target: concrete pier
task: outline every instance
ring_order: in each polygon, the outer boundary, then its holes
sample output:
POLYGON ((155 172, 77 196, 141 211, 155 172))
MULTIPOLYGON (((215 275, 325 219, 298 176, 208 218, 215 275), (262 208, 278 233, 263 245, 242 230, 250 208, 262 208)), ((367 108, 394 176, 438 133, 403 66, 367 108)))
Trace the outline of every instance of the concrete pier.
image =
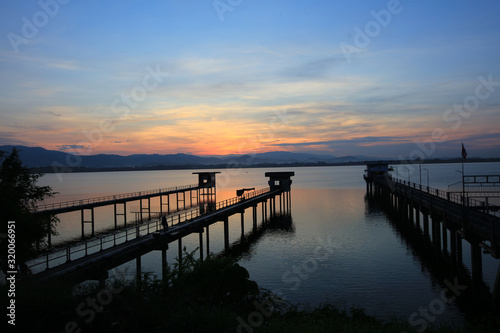
MULTIPOLYGON (((500 228, 496 228, 500 223, 500 218, 493 214, 491 209, 484 209, 484 205, 470 198, 462 201, 462 194, 446 192, 428 187, 423 187, 416 184, 394 179, 389 174, 387 164, 376 165, 371 163, 367 168, 364 178, 367 184, 367 194, 389 204, 392 209, 397 212, 402 221, 406 221, 415 227, 415 232, 422 233, 424 243, 430 242, 427 246, 433 247, 441 253, 449 254, 454 264, 461 263, 463 259, 462 238, 470 244, 471 254, 472 280, 482 280, 482 259, 483 251, 499 260, 500 256, 498 249, 500 245, 500 228), (423 228, 420 228, 420 214, 422 214, 423 228)), ((487 178, 488 190, 492 191, 493 180, 498 182, 498 176, 475 176, 474 180, 487 178)), ((500 286, 496 285, 494 290, 498 290, 500 286)))
MULTIPOLYGON (((127 262, 131 256, 135 254, 138 272, 140 271, 140 258, 136 259, 138 255, 157 249, 163 250, 170 242, 177 241, 179 266, 182 266, 183 256, 182 238, 193 233, 199 233, 199 240, 200 260, 204 259, 203 233, 206 232, 206 258, 210 252, 209 226, 218 222, 223 221, 223 244, 226 251, 230 248, 230 224, 229 217, 236 214, 241 214, 241 222, 242 234, 244 229, 244 211, 251 207, 253 230, 258 230, 258 205, 261 205, 263 214, 267 214, 267 207, 268 201, 270 206, 269 215, 278 216, 276 198, 281 201, 281 213, 289 214, 291 200, 290 194, 293 172, 270 172, 265 174, 269 179, 270 187, 220 202, 215 203, 215 173, 203 173, 200 177, 200 184, 196 187, 200 188, 200 207, 195 214, 191 211, 169 217, 166 228, 159 222, 142 225, 137 225, 135 229, 135 238, 129 240, 126 232, 125 242, 116 245, 116 237, 111 239, 113 244, 106 241, 104 247, 101 239, 101 249, 95 252, 95 247, 92 247, 92 253, 87 253, 87 245, 85 245, 85 256, 74 260, 70 259, 72 255, 71 249, 66 249, 66 256, 68 260, 62 264, 50 261, 47 254, 46 271, 34 275, 33 280, 44 281, 60 277, 71 277, 75 279, 82 279, 96 271, 105 271, 117 263, 127 262)), ((267 220, 267 215, 262 218, 262 224, 267 220)), ((162 259, 164 255, 162 251, 162 259)))

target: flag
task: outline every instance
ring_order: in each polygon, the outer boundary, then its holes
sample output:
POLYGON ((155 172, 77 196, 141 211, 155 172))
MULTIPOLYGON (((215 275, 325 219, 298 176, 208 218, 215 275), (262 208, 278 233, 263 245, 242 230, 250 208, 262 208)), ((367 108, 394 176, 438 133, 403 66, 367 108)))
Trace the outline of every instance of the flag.
POLYGON ((466 160, 467 154, 467 153, 463 144, 462 142, 462 154, 463 160, 466 160))

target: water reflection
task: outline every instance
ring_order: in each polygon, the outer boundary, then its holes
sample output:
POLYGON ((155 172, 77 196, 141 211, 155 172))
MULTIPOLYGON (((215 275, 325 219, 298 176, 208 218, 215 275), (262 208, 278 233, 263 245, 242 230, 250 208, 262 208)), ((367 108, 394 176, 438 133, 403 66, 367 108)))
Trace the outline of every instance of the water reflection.
POLYGON ((434 289, 442 290, 438 299, 429 301, 434 303, 436 313, 441 311, 436 307, 446 304, 451 307, 457 306, 467 319, 476 319, 480 318, 490 311, 496 311, 491 291, 483 279, 472 279, 470 271, 462 261, 462 255, 455 255, 435 244, 424 233, 420 225, 412 222, 400 214, 389 204, 366 194, 365 199, 365 210, 367 215, 376 215, 385 214, 395 235, 405 243, 415 262, 420 263, 422 273, 429 275, 434 289))
POLYGON ((243 236, 240 240, 235 242, 226 250, 221 253, 221 255, 229 255, 239 259, 244 258, 250 258, 264 235, 269 235, 273 237, 279 237, 284 238, 293 236, 295 232, 293 221, 291 214, 283 214, 271 217, 271 218, 243 236))

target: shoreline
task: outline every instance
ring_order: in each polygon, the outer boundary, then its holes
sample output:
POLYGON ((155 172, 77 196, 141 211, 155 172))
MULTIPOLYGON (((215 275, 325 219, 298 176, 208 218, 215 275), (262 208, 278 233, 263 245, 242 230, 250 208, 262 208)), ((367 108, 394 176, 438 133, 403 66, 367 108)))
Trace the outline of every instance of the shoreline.
MULTIPOLYGON (((229 162, 222 164, 200 165, 165 165, 137 167, 102 167, 97 168, 87 167, 55 167, 48 166, 44 167, 33 167, 32 171, 43 174, 78 173, 110 172, 133 171, 155 171, 172 170, 227 169, 262 168, 306 167, 350 166, 363 166, 369 164, 382 162, 389 164, 419 164, 419 161, 383 160, 368 160, 366 161, 360 161, 341 163, 328 163, 324 162, 308 163, 301 162, 281 163, 271 163, 240 165, 229 162)), ((422 160, 422 165, 431 164, 444 164, 463 163, 461 158, 441 160, 443 159, 422 160)), ((500 162, 500 158, 471 158, 467 160, 467 164, 474 163, 491 163, 500 162)))

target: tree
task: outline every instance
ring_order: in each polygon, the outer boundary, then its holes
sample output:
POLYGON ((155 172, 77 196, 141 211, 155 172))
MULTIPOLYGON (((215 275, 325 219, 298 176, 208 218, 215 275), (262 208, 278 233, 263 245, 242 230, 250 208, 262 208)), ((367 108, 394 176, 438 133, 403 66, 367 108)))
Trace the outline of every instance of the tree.
MULTIPOLYGON (((42 174, 33 172, 33 170, 23 165, 19 156, 19 152, 15 147, 9 154, 0 150, 0 211, 1 217, 2 233, 6 234, 8 221, 15 221, 15 228, 16 262, 24 268, 26 261, 36 256, 40 246, 45 245, 47 241, 46 237, 49 231, 52 235, 56 235, 55 226, 59 220, 54 216, 49 215, 35 214, 38 202, 55 195, 50 186, 37 186, 36 184, 39 178, 42 174)), ((2 238, 2 267, 5 271, 5 261, 3 254, 7 254, 7 246, 6 239, 2 238)))

